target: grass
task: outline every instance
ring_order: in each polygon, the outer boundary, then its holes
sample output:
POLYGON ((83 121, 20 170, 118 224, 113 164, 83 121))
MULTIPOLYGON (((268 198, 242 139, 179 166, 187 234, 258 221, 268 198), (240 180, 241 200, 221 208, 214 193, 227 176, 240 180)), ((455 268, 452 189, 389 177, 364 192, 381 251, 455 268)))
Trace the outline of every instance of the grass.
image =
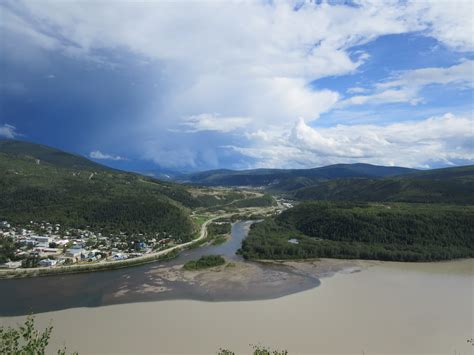
POLYGON ((195 215, 194 218, 195 222, 200 226, 202 226, 209 218, 209 217, 202 215, 195 215))

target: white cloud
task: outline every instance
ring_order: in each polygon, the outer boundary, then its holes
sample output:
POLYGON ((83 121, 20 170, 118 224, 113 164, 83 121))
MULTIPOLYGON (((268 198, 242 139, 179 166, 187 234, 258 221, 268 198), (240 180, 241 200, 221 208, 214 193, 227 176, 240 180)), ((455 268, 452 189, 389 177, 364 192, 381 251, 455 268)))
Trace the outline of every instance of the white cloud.
MULTIPOLYGON (((396 74, 388 81, 376 84, 375 87, 375 93, 368 95, 359 95, 353 96, 341 102, 341 106, 348 105, 358 105, 370 103, 378 104, 385 103, 395 103, 406 102, 415 105, 423 100, 419 96, 420 90, 426 86, 435 84, 442 85, 453 85, 470 88, 474 86, 474 60, 467 60, 447 68, 438 67, 426 68, 404 71, 396 74)), ((358 92, 353 90, 351 92, 358 92)))
POLYGON ((474 86, 474 61, 470 60, 466 60, 459 64, 444 68, 425 68, 405 71, 398 74, 395 79, 384 83, 379 83, 377 87, 382 88, 405 87, 421 87, 432 84, 457 84, 470 87, 474 86))
POLYGON ((166 86, 158 95, 165 93, 167 105, 150 114, 144 127, 162 127, 165 120, 178 121, 183 117, 195 116, 205 112, 215 112, 224 117, 250 117, 259 128, 272 124, 292 124, 299 116, 311 121, 330 108, 338 101, 338 93, 327 90, 315 90, 307 86, 311 81, 322 77, 347 74, 355 71, 368 58, 368 54, 360 51, 351 54, 350 47, 371 41, 381 35, 423 30, 429 26, 413 16, 405 4, 394 2, 387 3, 363 1, 357 6, 305 3, 295 12, 296 1, 268 3, 264 2, 117 2, 112 9, 107 2, 63 2, 51 1, 10 3, 4 9, 3 28, 22 35, 45 49, 62 51, 65 55, 96 57, 100 50, 123 50, 142 57, 153 65, 159 66, 166 86))
POLYGON ((105 153, 100 152, 102 151, 97 150, 95 151, 90 152, 89 157, 94 159, 101 160, 114 160, 112 161, 128 160, 125 158, 120 156, 116 156, 105 153))
POLYGON ((254 141, 252 147, 230 147, 235 151, 257 160, 260 167, 288 166, 299 167, 311 167, 344 162, 362 162, 386 165, 395 165, 413 167, 426 167, 433 163, 452 164, 457 160, 469 161, 474 162, 474 151, 473 146, 474 134, 472 117, 457 117, 451 114, 446 114, 440 117, 433 117, 419 121, 409 121, 387 125, 340 125, 329 128, 314 128, 307 125, 303 120, 299 120, 289 134, 283 134, 270 140, 254 141))
POLYGON ((352 87, 348 89, 347 88, 347 93, 352 94, 356 94, 365 93, 369 91, 369 89, 361 87, 352 87))
MULTIPOLYGON (((306 158, 310 164, 336 158, 352 159, 358 156, 368 159, 368 148, 379 149, 380 143, 364 146, 363 141, 383 142, 389 129, 379 126, 343 126, 315 130, 306 124, 336 107, 341 100, 339 93, 331 90, 315 90, 308 85, 317 78, 355 73, 368 58, 367 52, 353 52, 352 47, 370 42, 382 35, 415 32, 430 36, 459 51, 472 50, 474 41, 472 33, 472 2, 405 1, 358 0, 354 6, 305 3, 294 12, 297 1, 256 2, 115 2, 112 8, 109 2, 18 1, 1 4, 2 18, 0 29, 5 32, 14 32, 25 41, 46 50, 58 51, 66 55, 119 67, 118 57, 128 53, 146 63, 159 84, 155 94, 156 98, 128 128, 134 137, 135 148, 142 151, 144 157, 161 163, 176 159, 181 165, 218 164, 214 148, 192 140, 178 143, 163 133, 171 130, 210 131, 233 134, 241 128, 250 145, 265 142, 261 147, 237 148, 248 156, 265 156, 262 161, 268 164, 280 154, 287 163, 303 164, 306 158), (327 158, 315 158, 310 147, 327 158), (359 143, 351 132, 357 132, 362 137, 359 143), (292 133, 286 139, 283 133, 290 129, 292 133), (120 54, 107 57, 107 53, 120 54)), ((365 96, 362 88, 349 89, 348 94, 358 94, 341 103, 358 105, 366 103, 399 102, 419 103, 419 89, 432 83, 466 84, 468 80, 459 79, 463 74, 472 79, 472 62, 465 61, 457 67, 437 68, 401 73, 389 81, 371 89, 372 93, 365 96)), ((116 157, 96 151, 98 159, 112 159, 116 157)), ((410 164, 423 160, 417 157, 410 164)))
POLYGON ((420 22, 425 26, 428 33, 443 43, 459 51, 474 51, 474 35, 473 31, 474 25, 474 3, 470 0, 432 0, 430 1, 414 1, 410 2, 409 9, 414 15, 418 17, 420 22))
POLYGON ((413 105, 415 105, 421 101, 421 99, 417 97, 418 90, 411 88, 404 88, 400 89, 393 89, 381 91, 370 95, 361 95, 353 96, 341 102, 341 106, 350 105, 361 105, 371 103, 375 104, 392 103, 403 103, 407 102, 413 105))
POLYGON ((16 127, 13 126, 8 124, 2 124, 4 125, 0 125, 0 137, 9 138, 7 139, 12 139, 20 135, 16 132, 16 127))
POLYGON ((190 128, 187 132, 212 131, 216 131, 226 133, 233 131, 237 129, 242 128, 248 125, 250 121, 250 119, 246 117, 221 117, 217 114, 212 114, 204 113, 202 114, 190 116, 184 119, 182 125, 190 128))

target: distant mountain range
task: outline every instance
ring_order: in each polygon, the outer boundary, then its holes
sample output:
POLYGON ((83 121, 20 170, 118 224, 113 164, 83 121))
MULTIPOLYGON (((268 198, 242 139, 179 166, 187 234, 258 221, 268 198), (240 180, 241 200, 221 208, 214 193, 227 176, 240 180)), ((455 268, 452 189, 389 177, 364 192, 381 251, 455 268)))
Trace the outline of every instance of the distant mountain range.
POLYGON ((260 187, 270 191, 279 193, 298 200, 336 200, 420 202, 429 203, 433 202, 470 204, 474 202, 474 166, 467 166, 429 170, 419 170, 400 167, 389 167, 358 163, 356 164, 340 164, 310 169, 260 169, 239 171, 231 170, 214 170, 185 175, 177 177, 177 181, 206 186, 241 186, 260 187))
POLYGON ((262 169, 244 170, 240 171, 223 169, 219 170, 214 170, 178 176, 175 180, 183 182, 209 186, 242 186, 265 187, 269 189, 288 191, 312 185, 317 182, 325 181, 340 178, 375 178, 402 175, 416 172, 419 170, 400 167, 388 167, 357 163, 355 164, 339 164, 310 169, 262 169))
POLYGON ((186 241, 193 238, 197 229, 190 216, 190 211, 200 207, 220 209, 224 206, 242 207, 268 205, 274 202, 271 196, 244 199, 245 192, 234 189, 210 189, 197 186, 248 186, 261 188, 295 200, 295 207, 255 225, 242 245, 242 255, 247 258, 290 259, 325 257, 413 261, 436 260, 473 256, 473 245, 474 165, 425 171, 396 167, 388 167, 363 164, 341 164, 311 169, 261 169, 241 171, 216 170, 178 176, 177 180, 183 184, 160 180, 140 174, 116 170, 91 161, 84 157, 64 152, 47 146, 12 140, 0 141, 0 221, 6 220, 14 224, 27 224, 31 221, 45 221, 75 228, 84 228, 108 234, 126 233, 127 238, 142 238, 141 235, 153 236, 157 233, 169 235, 177 241, 186 241), (290 238, 297 238, 298 244, 289 243, 290 238))
MULTIPOLYGON (((145 201, 158 200, 171 206, 185 208, 207 205, 219 204, 219 201, 208 197, 195 198, 182 183, 200 186, 225 186, 229 187, 244 186, 259 188, 278 193, 297 200, 335 200, 412 202, 474 204, 474 166, 466 166, 422 171, 408 168, 379 166, 367 164, 339 164, 310 169, 258 169, 238 171, 225 169, 186 174, 180 174, 173 171, 160 171, 138 174, 116 170, 99 164, 81 156, 64 152, 47 146, 15 140, 2 140, 0 146, 0 216, 11 216, 16 209, 20 208, 18 201, 24 201, 28 210, 36 206, 44 211, 45 201, 40 200, 40 196, 46 196, 60 208, 66 201, 75 201, 82 206, 88 204, 77 202, 82 199, 111 201, 115 198, 119 200, 124 196, 137 202, 141 199, 145 201)), ((91 211, 98 206, 93 204, 91 211)))

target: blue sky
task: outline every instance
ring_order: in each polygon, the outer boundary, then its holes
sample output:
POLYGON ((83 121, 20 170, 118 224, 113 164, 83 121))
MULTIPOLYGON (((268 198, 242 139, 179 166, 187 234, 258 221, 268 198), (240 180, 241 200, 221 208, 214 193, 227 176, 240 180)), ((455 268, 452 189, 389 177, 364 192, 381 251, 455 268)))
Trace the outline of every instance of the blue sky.
POLYGON ((0 80, 0 137, 21 139, 46 144, 83 155, 118 168, 145 171, 163 168, 183 171, 219 168, 289 167, 313 167, 336 163, 360 162, 427 168, 473 163, 473 101, 474 61, 473 4, 469 1, 398 1, 309 2, 150 2, 142 3, 118 2, 112 7, 106 2, 37 2, 5 1, 0 4, 0 80))

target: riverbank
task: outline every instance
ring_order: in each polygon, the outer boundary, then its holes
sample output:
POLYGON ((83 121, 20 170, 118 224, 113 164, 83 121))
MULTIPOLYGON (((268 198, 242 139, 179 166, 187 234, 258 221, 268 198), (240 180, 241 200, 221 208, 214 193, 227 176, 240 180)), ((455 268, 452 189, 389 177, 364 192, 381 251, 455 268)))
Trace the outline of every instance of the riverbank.
POLYGON ((135 266, 141 265, 171 258, 181 251, 194 246, 205 240, 208 234, 207 226, 216 219, 229 217, 230 214, 213 217, 207 220, 202 224, 199 237, 189 242, 183 243, 164 250, 144 255, 131 259, 93 263, 48 267, 27 268, 0 270, 0 279, 22 278, 68 274, 92 272, 120 269, 135 266))
MULTIPOLYGON (((239 354, 250 353, 249 343, 260 344, 288 350, 290 355, 297 354, 458 354, 467 355, 472 353, 472 347, 466 340, 474 334, 472 318, 474 270, 474 259, 436 263, 407 263, 375 262, 358 270, 350 269, 323 279, 320 287, 274 299, 239 302, 205 302, 193 300, 171 300, 125 304, 93 308, 76 308, 37 315, 38 326, 44 327, 52 320, 54 327, 52 345, 56 348, 66 344, 70 351, 78 350, 81 355, 111 353, 132 354, 213 354, 221 347, 229 348, 239 354), (90 326, 90 319, 94 319, 94 327, 90 326)), ((24 321, 24 316, 0 318, 3 325, 11 325, 24 321)))

